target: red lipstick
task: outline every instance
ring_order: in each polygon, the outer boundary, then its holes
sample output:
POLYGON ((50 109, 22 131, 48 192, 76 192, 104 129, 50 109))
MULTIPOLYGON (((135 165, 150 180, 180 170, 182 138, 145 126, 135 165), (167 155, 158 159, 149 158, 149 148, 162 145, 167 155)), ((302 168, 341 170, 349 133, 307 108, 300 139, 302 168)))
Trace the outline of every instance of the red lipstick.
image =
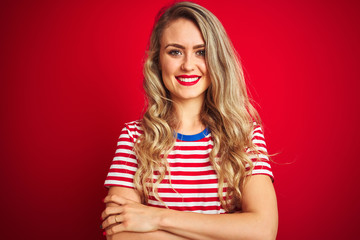
POLYGON ((179 75, 175 77, 180 84, 184 86, 191 86, 196 84, 200 80, 201 76, 195 75, 179 75))

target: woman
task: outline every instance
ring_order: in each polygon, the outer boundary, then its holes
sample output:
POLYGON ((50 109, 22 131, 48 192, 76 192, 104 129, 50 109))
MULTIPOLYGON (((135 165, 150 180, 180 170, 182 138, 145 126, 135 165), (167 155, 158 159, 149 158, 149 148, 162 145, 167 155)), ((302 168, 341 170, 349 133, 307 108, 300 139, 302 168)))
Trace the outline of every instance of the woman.
POLYGON ((241 68, 231 43, 222 25, 214 15, 199 5, 187 2, 181 2, 173 5, 161 14, 155 25, 151 36, 148 57, 144 66, 144 88, 149 102, 142 120, 125 124, 118 143, 118 148, 104 185, 110 188, 105 200, 106 208, 102 214, 102 227, 108 239, 275 239, 277 231, 277 203, 272 181, 272 174, 257 113, 249 101, 241 68))

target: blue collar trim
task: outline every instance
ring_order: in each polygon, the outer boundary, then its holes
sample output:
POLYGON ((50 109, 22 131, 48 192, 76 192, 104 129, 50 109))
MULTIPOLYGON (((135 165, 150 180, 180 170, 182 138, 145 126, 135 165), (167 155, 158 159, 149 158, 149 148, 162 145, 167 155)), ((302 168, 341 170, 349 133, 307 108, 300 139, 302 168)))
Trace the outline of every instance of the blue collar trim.
POLYGON ((176 138, 181 141, 197 141, 202 139, 206 137, 210 132, 211 131, 207 128, 206 127, 203 131, 197 134, 191 135, 186 135, 178 133, 176 133, 176 138))

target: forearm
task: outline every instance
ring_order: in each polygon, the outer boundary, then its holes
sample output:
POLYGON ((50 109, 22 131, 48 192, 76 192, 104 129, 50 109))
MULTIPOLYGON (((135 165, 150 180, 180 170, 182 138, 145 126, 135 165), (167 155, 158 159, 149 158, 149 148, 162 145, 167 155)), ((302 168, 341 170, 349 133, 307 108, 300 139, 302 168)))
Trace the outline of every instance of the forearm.
POLYGON ((164 209, 160 212, 159 229, 163 230, 192 239, 202 239, 206 240, 217 239, 275 239, 277 234, 278 220, 277 204, 275 192, 270 178, 263 176, 258 176, 249 178, 243 192, 242 206, 243 212, 239 213, 214 215, 210 215, 195 213, 175 211, 174 210, 164 209))
POLYGON ((275 223, 270 221, 266 217, 256 213, 236 213, 232 214, 210 215, 169 210, 163 211, 159 225, 159 229, 160 229, 192 239, 216 240, 225 239, 275 239, 277 230, 277 219, 275 223))
POLYGON ((122 232, 111 236, 107 236, 107 240, 189 240, 189 239, 175 234, 163 231, 155 231, 153 232, 142 233, 132 232, 122 232))

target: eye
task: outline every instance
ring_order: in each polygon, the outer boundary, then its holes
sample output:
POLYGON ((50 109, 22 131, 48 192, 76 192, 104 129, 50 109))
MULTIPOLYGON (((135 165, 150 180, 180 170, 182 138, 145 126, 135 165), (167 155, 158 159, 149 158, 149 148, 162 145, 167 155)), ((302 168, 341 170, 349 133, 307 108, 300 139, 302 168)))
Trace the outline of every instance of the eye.
POLYGON ((195 53, 199 56, 201 56, 205 57, 205 49, 203 49, 198 51, 195 53))
POLYGON ((181 55, 181 51, 177 50, 170 50, 168 53, 173 56, 177 56, 181 55))

